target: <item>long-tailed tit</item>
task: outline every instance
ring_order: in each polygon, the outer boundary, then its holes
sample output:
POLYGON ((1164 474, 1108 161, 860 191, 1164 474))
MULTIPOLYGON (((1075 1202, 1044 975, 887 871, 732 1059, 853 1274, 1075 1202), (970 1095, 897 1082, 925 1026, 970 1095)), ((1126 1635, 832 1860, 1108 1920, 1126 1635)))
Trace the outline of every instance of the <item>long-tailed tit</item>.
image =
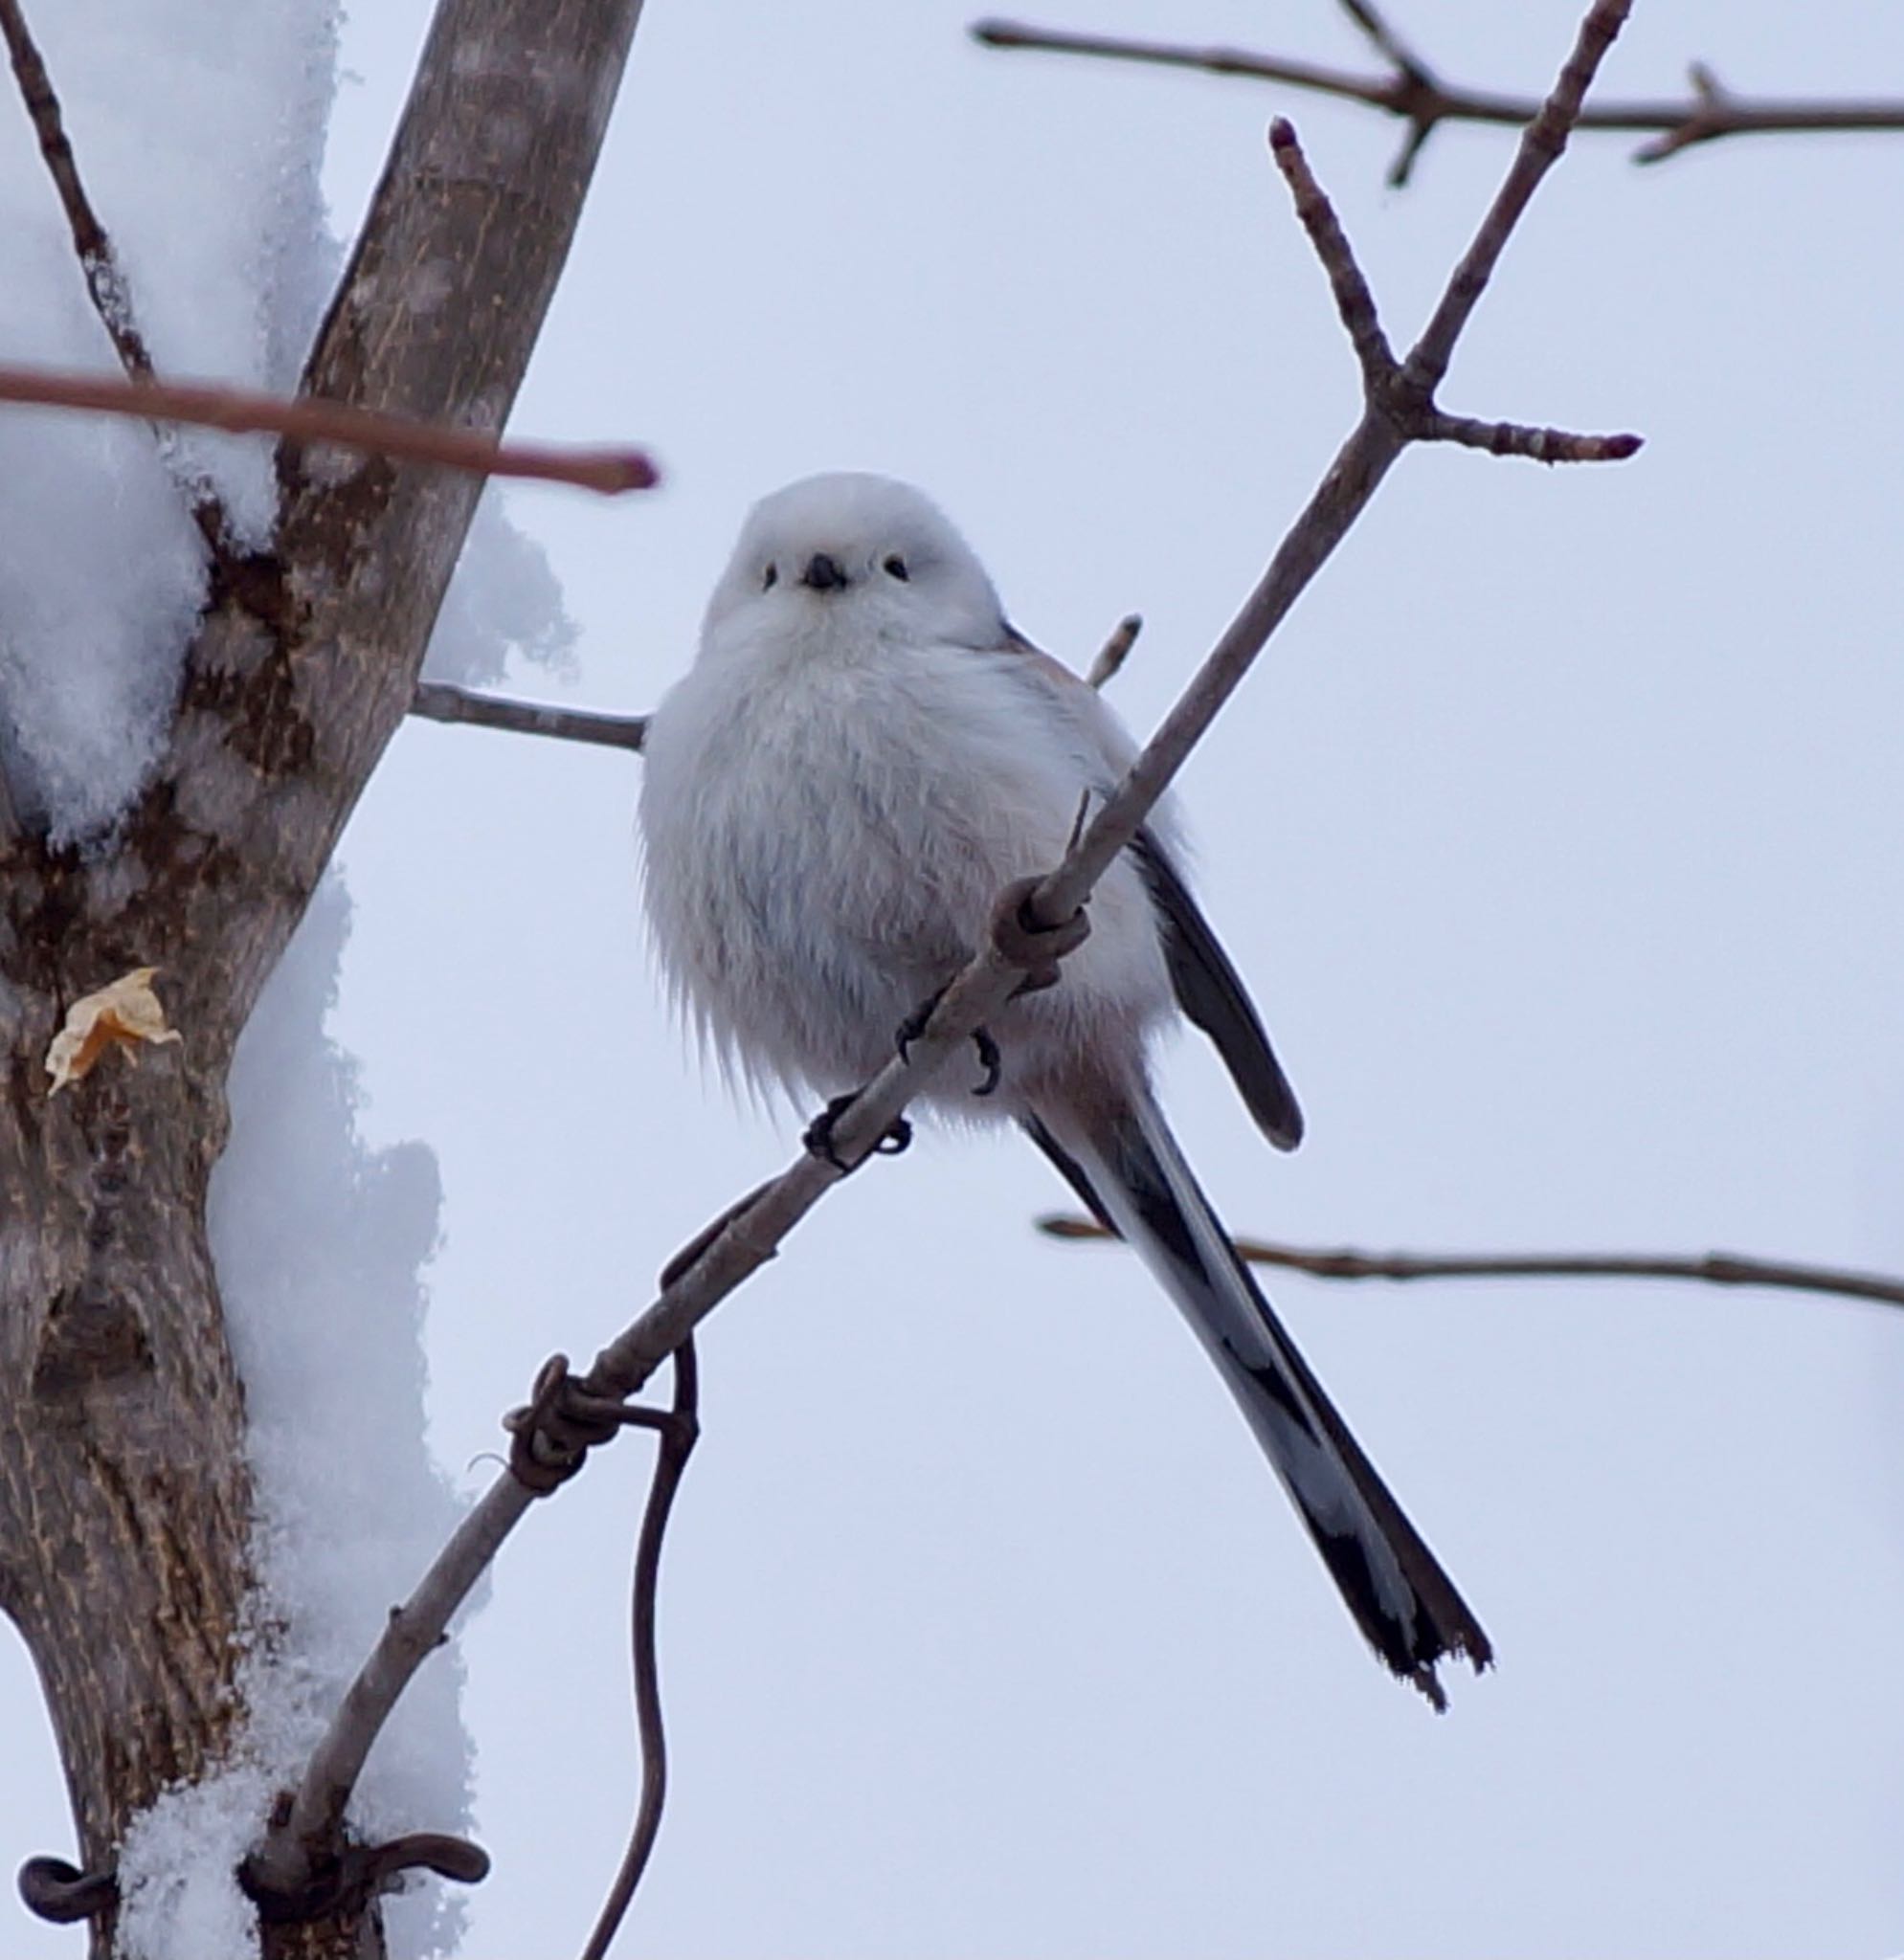
MULTIPOLYGON (((915 489, 872 475, 816 476, 769 497, 752 511, 708 606, 697 662, 651 718, 640 800, 649 919, 671 986, 703 1032, 750 1078, 837 1097, 866 1081, 889 1058, 900 1025, 949 983, 982 941, 1002 888, 1059 862, 1086 794, 1107 795, 1134 753, 1131 740, 1094 690, 1016 634, 982 566, 942 514, 915 489)), ((1179 1008, 1216 1042, 1257 1123, 1279 1147, 1294 1147, 1303 1120, 1258 1016, 1175 864, 1171 820, 1162 811, 1095 889, 1088 936, 1049 989, 1021 994, 996 1018, 997 1093, 942 1069, 926 1100, 958 1116, 1014 1119, 1098 1217, 1131 1243, 1184 1312, 1268 1457, 1363 1634, 1388 1667, 1444 1706, 1436 1662, 1463 1655, 1479 1670, 1492 1658, 1488 1637, 1353 1437, 1243 1264, 1189 1169, 1153 1097, 1146 1049, 1150 1033, 1179 1008)))

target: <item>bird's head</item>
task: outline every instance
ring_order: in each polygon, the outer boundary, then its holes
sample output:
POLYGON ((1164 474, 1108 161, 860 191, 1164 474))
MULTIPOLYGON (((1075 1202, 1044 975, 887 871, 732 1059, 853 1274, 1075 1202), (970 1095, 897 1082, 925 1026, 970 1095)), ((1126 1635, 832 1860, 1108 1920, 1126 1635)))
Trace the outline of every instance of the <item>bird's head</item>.
POLYGON ((890 635, 935 643, 981 647, 998 645, 1005 630, 1000 603, 981 564, 951 523, 924 494, 902 482, 870 474, 836 473, 806 478, 767 497, 750 513, 730 561, 710 600, 706 627, 710 639, 731 621, 750 633, 786 631, 805 636, 848 628, 869 636, 890 635))

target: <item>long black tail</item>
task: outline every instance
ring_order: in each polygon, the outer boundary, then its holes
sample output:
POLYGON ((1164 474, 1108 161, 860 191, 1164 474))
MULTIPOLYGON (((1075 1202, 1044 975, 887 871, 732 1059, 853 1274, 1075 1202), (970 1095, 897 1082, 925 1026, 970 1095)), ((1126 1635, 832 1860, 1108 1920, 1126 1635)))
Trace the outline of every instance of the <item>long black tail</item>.
POLYGON ((1024 1127, 1096 1215, 1131 1244, 1183 1310, 1270 1459, 1358 1626, 1383 1662, 1442 1710, 1446 1700, 1434 1669, 1443 1659, 1464 1657, 1480 1672, 1493 1659, 1489 1637, 1354 1438, 1237 1253, 1154 1103, 1144 1098, 1102 1125, 1053 1114, 1028 1120, 1024 1127))

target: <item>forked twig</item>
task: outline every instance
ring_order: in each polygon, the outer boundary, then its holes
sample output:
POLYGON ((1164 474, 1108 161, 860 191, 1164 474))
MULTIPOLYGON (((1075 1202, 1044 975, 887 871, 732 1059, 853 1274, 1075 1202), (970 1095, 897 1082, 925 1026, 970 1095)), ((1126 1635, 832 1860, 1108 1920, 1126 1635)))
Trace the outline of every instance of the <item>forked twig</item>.
MULTIPOLYGON (((1244 1238, 1236 1240, 1237 1252, 1247 1260, 1327 1279, 1409 1281, 1463 1279, 1652 1279, 1803 1291, 1904 1306, 1904 1281, 1875 1274, 1716 1253, 1700 1256, 1559 1254, 1522 1255, 1457 1255, 1372 1254, 1352 1249, 1321 1250, 1244 1238)), ((1036 1219, 1037 1230, 1064 1240, 1110 1240, 1113 1236, 1093 1219, 1070 1214, 1046 1214, 1036 1219)))
MULTIPOLYGON (((969 32, 987 48, 1065 54, 1270 81, 1365 104, 1403 121, 1407 133, 1387 176, 1392 187, 1404 186, 1427 139, 1441 123, 1457 122, 1520 127, 1532 122, 1541 106, 1534 99, 1447 84, 1402 43, 1367 0, 1343 0, 1344 8, 1392 67, 1386 75, 1367 76, 1296 59, 1246 51, 1050 29, 1001 19, 980 19, 969 32)), ((1729 136, 1775 133, 1881 132, 1904 130, 1904 100, 1772 100, 1736 96, 1722 86, 1710 67, 1696 61, 1689 69, 1691 91, 1687 97, 1601 103, 1581 111, 1574 125, 1585 131, 1658 132, 1633 154, 1639 164, 1658 163, 1691 147, 1729 136)))
MULTIPOLYGON (((926 1025, 832 1123, 833 1162, 807 1152, 708 1227, 669 1271, 655 1302, 599 1354, 576 1386, 594 1406, 633 1395, 716 1306, 776 1253, 783 1239, 829 1189, 875 1149, 918 1090, 1004 1006, 1041 952, 1031 934, 1061 934, 1144 823, 1154 804, 1307 584, 1372 497, 1387 468, 1407 443, 1436 438, 1426 420, 1440 412, 1414 380, 1418 356, 1438 373, 1473 301, 1445 301, 1397 382, 1366 398, 1360 419, 1244 605, 1163 724, 1062 863, 1027 892, 1003 894, 993 939, 945 991, 926 1025)), ((535 1498, 511 1469, 492 1484, 386 1628, 315 1752, 287 1814, 252 1860, 290 1880, 335 1840, 364 1759, 395 1701, 493 1555, 535 1498)), ((1598 60, 1628 11, 1630 0, 1595 0, 1549 103, 1524 137, 1505 185, 1455 278, 1480 287, 1534 187, 1558 155, 1598 60)))
POLYGON ((178 422, 238 434, 265 434, 302 443, 324 443, 400 461, 435 463, 479 475, 561 482, 609 495, 651 487, 660 479, 652 461, 638 450, 617 448, 572 448, 509 443, 480 431, 440 427, 310 397, 291 399, 219 385, 166 383, 0 366, 0 402, 108 413, 154 421, 178 422))

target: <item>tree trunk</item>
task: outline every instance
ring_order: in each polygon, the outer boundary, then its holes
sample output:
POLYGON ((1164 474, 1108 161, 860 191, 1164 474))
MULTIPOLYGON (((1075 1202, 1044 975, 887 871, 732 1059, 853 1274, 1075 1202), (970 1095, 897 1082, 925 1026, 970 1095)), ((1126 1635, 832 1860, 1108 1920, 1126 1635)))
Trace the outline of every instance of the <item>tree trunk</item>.
MULTIPOLYGON (((241 1393, 226 1336, 204 1221, 208 1175, 226 1139, 226 1069, 246 1016, 302 913, 352 807, 410 702, 425 645, 481 487, 472 478, 378 460, 312 473, 284 452, 279 537, 268 555, 218 555, 166 759, 108 853, 89 859, 26 835, 0 848, 0 1607, 20 1626, 45 1686, 87 1870, 110 1867, 126 1821, 168 1783, 202 1774, 243 1719, 234 1692, 250 1509, 241 1393), (142 965, 154 965, 180 1044, 105 1057, 86 1080, 50 1098, 45 1050, 72 1000, 142 965)), ((504 422, 569 246, 639 11, 639 0, 442 0, 371 212, 304 372, 307 391, 382 410, 490 430, 504 422)), ((273 1932, 267 1951, 331 1956, 382 1951, 375 1930, 335 1920, 273 1932)), ((113 1928, 96 1920, 92 1950, 104 1960, 113 1928)))

